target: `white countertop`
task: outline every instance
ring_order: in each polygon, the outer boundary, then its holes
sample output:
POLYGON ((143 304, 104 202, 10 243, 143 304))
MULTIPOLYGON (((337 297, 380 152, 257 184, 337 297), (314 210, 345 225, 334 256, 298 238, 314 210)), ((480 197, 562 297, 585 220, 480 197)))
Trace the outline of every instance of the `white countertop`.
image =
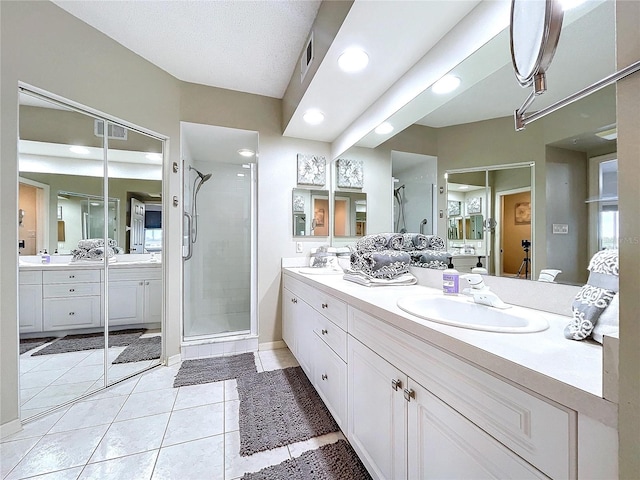
MULTIPOLYGON (((90 269, 99 269, 103 267, 104 263, 100 261, 81 261, 71 262, 71 255, 50 255, 50 263, 42 264, 40 256, 33 256, 19 257, 19 271, 46 270, 90 269)), ((124 255, 116 255, 115 261, 109 261, 109 268, 152 268, 161 267, 162 263, 159 257, 154 258, 151 262, 151 255, 147 254, 126 254, 124 255)))
POLYGON ((498 333, 473 330, 432 322, 412 315, 398 308, 396 302, 399 297, 424 293, 442 295, 439 290, 419 285, 391 287, 366 287, 342 279, 342 275, 307 275, 299 273, 297 268, 284 268, 285 273, 345 301, 356 308, 375 316, 444 350, 467 360, 516 384, 613 427, 617 427, 617 405, 603 398, 603 368, 602 345, 589 341, 579 342, 565 339, 562 333, 570 318, 541 311, 535 311, 547 320, 550 326, 547 330, 535 333, 498 333))

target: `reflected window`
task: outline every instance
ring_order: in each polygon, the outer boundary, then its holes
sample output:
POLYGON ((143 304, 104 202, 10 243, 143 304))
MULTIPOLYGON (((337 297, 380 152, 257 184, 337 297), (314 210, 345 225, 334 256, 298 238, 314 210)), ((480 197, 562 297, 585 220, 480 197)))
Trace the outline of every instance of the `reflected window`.
POLYGON ((619 224, 619 217, 618 204, 614 204, 602 205, 601 208, 599 218, 599 249, 614 249, 618 247, 619 224))

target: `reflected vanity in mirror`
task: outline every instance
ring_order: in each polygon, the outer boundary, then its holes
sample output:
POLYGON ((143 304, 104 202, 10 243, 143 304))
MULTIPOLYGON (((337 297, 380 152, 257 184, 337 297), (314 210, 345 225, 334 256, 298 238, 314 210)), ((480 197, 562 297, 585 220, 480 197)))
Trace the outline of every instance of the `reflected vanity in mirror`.
POLYGON ((367 215, 367 194, 360 192, 350 192, 338 190, 334 192, 334 208, 333 212, 334 220, 334 229, 333 233, 335 237, 359 237, 366 235, 367 215))
POLYGON ((76 399, 160 363, 162 346, 161 329, 162 321, 161 204, 164 140, 126 127, 61 101, 54 100, 25 88, 20 91, 19 130, 19 208, 25 212, 19 226, 19 302, 21 419, 29 418, 76 399), (145 218, 146 206, 157 213, 145 218), (141 205, 137 212, 131 208, 136 202, 141 205), (142 245, 139 249, 133 248, 138 238, 142 245))
POLYGON ((292 213, 293 237, 306 237, 310 236, 319 237, 328 237, 330 220, 329 209, 329 191, 325 190, 318 190, 295 188, 292 194, 292 213))

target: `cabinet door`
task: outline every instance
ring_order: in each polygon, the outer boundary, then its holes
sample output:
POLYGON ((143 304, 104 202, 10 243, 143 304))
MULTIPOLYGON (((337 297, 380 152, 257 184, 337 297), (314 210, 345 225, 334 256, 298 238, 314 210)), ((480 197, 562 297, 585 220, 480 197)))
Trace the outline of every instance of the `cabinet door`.
POLYGON ((316 318, 319 314, 309 305, 305 302, 298 298, 298 302, 294 305, 295 317, 294 315, 295 329, 295 342, 297 351, 295 355, 300 365, 305 372, 310 381, 313 382, 314 376, 315 354, 315 347, 317 339, 314 330, 316 323, 316 318))
POLYGON ((19 321, 20 333, 40 332, 43 331, 42 314, 42 285, 19 285, 19 321))
POLYGON ((350 388, 348 395, 348 439, 371 475, 378 479, 406 479, 406 440, 407 404, 403 396, 403 389, 406 385, 407 376, 349 335, 348 342, 348 383, 350 388))
POLYGON ((109 311, 109 326, 135 324, 143 322, 144 297, 144 280, 132 280, 130 281, 115 281, 109 283, 109 297, 108 301, 109 311))
POLYGON ((464 478, 483 479, 546 479, 546 476, 504 446, 410 378, 408 389, 413 390, 413 396, 408 404, 408 479, 460 479, 464 478))
POLYGON ((294 318, 296 314, 296 303, 298 300, 295 295, 285 288, 283 291, 283 306, 282 333, 283 339, 292 353, 296 356, 295 339, 295 325, 294 318))
POLYGON ((347 368, 346 364, 323 340, 316 336, 314 348, 315 354, 314 378, 313 382, 318 393, 342 430, 346 430, 347 388, 347 368))
POLYGON ((144 323, 160 323, 162 314, 162 279, 145 280, 144 297, 144 323))
POLYGON ((63 330, 79 328, 99 327, 101 323, 101 317, 100 313, 101 307, 100 296, 83 296, 85 297, 65 298, 50 298, 44 299, 43 308, 43 326, 45 331, 63 330))

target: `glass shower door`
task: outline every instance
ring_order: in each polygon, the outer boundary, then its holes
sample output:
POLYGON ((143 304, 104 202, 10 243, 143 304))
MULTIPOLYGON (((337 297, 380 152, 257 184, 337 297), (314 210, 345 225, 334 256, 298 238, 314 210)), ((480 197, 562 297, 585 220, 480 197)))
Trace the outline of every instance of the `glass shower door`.
POLYGON ((189 227, 185 221, 185 244, 190 248, 191 256, 185 263, 185 305, 184 336, 186 340, 202 337, 250 334, 252 314, 252 246, 254 218, 252 205, 254 196, 253 181, 254 164, 240 164, 203 161, 192 161, 185 169, 185 210, 191 218, 189 227), (200 180, 210 174, 205 183, 200 180), (194 191, 198 191, 194 202, 194 191))

